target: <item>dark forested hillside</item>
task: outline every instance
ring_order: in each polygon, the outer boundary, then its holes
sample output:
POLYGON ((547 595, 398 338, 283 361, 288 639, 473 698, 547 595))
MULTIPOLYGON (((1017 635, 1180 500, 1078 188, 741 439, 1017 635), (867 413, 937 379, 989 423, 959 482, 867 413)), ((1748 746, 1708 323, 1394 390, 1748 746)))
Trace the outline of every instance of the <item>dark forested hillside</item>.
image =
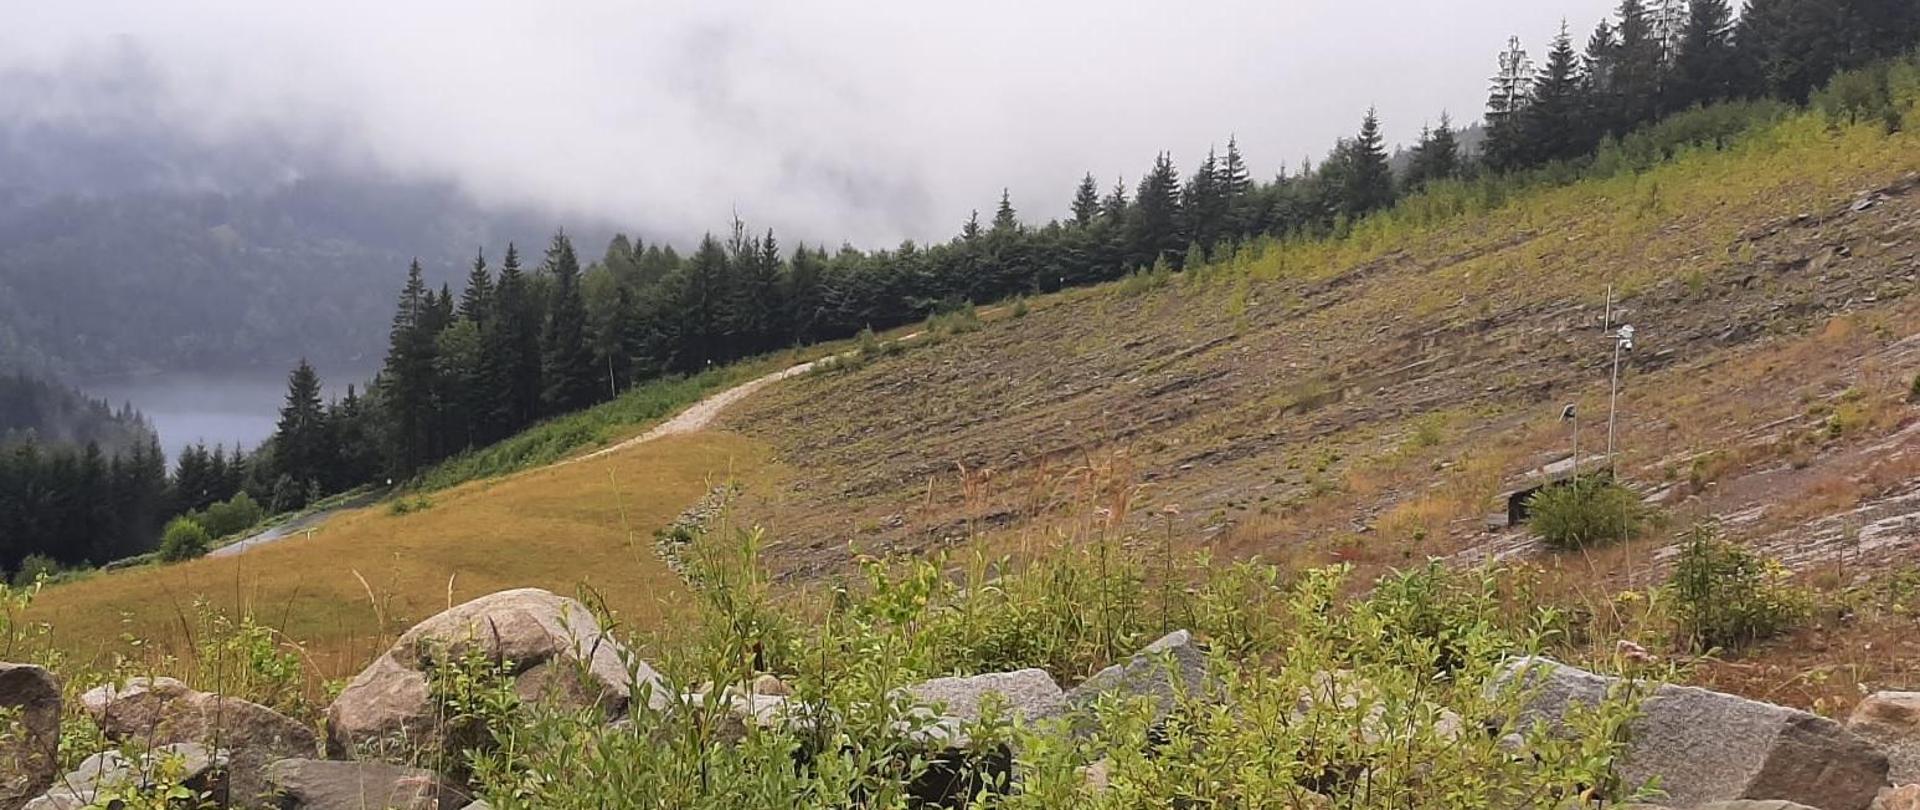
POLYGON ((92 398, 73 388, 16 372, 12 375, 0 375, 0 450, 27 442, 78 447, 93 443, 109 454, 145 447, 154 442, 153 432, 141 415, 126 404, 117 409, 110 403, 92 398))

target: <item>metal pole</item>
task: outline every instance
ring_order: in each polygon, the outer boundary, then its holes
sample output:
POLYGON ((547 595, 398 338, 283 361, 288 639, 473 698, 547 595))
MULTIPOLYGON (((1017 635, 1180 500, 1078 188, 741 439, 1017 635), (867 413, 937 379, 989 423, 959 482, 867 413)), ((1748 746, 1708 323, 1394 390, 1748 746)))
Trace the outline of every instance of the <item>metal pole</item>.
POLYGON ((1623 343, 1620 339, 1616 337, 1613 357, 1607 439, 1606 459, 1610 469, 1614 452, 1615 436, 1615 414, 1617 406, 1619 361, 1623 343))

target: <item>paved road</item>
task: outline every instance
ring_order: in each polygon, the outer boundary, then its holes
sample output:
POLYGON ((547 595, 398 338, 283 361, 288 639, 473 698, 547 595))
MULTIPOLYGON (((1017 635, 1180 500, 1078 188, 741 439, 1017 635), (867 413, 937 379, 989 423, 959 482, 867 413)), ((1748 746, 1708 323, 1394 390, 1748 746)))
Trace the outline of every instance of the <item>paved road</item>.
POLYGON ((350 498, 333 507, 304 514, 250 536, 234 543, 211 550, 206 556, 221 557, 236 555, 253 548, 303 533, 316 527, 334 515, 344 511, 360 508, 377 502, 384 492, 374 491, 350 498))

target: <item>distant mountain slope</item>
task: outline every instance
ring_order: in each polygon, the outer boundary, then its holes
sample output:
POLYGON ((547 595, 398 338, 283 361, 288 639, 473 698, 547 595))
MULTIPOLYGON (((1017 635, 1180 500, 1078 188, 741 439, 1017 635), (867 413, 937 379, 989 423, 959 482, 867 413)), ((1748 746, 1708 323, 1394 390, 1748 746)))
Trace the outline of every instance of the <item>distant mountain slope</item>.
MULTIPOLYGON (((73 376, 192 369, 283 368, 302 355, 329 365, 379 357, 393 298, 409 259, 419 256, 435 284, 458 277, 478 247, 496 255, 510 239, 535 246, 551 235, 559 219, 526 211, 489 211, 447 184, 397 181, 292 155, 233 154, 229 159, 156 136, 95 137, 0 125, 0 368, 35 368, 73 376)), ((604 243, 604 229, 581 239, 588 247, 604 243)), ((254 148, 271 153, 271 141, 254 148)))

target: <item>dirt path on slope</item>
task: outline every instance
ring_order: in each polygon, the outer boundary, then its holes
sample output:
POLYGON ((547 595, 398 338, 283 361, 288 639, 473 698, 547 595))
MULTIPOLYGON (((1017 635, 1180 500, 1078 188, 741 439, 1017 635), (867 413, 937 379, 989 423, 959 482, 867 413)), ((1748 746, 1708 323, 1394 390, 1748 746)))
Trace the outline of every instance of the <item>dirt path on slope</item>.
POLYGON ((694 432, 704 429, 726 408, 770 384, 806 373, 822 361, 815 360, 804 363, 751 380, 700 400, 680 413, 637 436, 590 453, 561 460, 547 466, 556 467, 601 457, 626 450, 664 437, 694 432))

